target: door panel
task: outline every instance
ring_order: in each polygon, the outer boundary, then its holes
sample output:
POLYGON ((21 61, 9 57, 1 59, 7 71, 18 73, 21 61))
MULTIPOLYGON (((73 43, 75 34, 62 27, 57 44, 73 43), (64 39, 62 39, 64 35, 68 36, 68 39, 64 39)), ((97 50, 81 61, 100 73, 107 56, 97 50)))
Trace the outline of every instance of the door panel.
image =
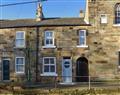
POLYGON ((88 68, 88 61, 85 57, 81 57, 77 60, 76 65, 76 77, 77 75, 76 80, 78 82, 88 82, 89 71, 88 68))
POLYGON ((5 59, 3 61, 3 80, 9 80, 10 78, 10 70, 9 69, 10 61, 5 59))
POLYGON ((63 69, 62 71, 63 73, 63 82, 66 83, 71 83, 72 81, 72 66, 71 59, 63 59, 63 67, 62 65, 63 69))

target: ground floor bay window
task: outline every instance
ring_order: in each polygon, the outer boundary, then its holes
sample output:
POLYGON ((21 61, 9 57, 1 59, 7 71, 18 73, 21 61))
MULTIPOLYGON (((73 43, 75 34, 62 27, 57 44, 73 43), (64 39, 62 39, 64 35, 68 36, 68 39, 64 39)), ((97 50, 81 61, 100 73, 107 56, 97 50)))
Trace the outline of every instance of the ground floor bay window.
POLYGON ((57 76, 56 71, 56 58, 54 57, 44 57, 43 60, 43 65, 42 72, 44 72, 40 75, 45 76, 57 76))

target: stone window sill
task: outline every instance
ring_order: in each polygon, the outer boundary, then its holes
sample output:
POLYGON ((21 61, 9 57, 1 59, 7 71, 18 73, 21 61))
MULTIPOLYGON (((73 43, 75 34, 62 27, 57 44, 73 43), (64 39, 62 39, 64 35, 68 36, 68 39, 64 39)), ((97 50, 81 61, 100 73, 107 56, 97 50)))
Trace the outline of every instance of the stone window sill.
POLYGON ((41 48, 56 48, 56 46, 44 46, 41 48))
POLYGON ((44 74, 39 74, 42 76, 59 76, 55 73, 42 73, 44 74))
POLYGON ((88 48, 88 45, 78 45, 77 48, 88 48))
POLYGON ((3 80, 3 82, 7 83, 11 82, 11 80, 3 80))
POLYGON ((118 27, 120 27, 120 24, 113 24, 113 26, 118 27))
POLYGON ((27 47, 23 46, 25 47, 14 47, 14 49, 25 49, 27 47))
POLYGON ((16 72, 16 75, 22 75, 26 73, 23 72, 16 72))

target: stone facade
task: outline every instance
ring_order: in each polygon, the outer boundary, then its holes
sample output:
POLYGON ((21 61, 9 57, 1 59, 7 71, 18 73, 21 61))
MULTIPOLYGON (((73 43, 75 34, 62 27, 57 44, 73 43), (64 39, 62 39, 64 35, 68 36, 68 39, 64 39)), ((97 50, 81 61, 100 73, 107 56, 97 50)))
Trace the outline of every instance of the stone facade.
MULTIPOLYGON (((92 77, 97 77, 116 78, 120 77, 119 70, 118 65, 119 67, 119 53, 118 55, 120 48, 120 27, 119 25, 115 25, 114 21, 115 19, 115 14, 114 12, 115 4, 120 3, 120 1, 118 0, 94 0, 94 3, 92 0, 88 1, 88 6, 86 6, 86 9, 88 13, 85 17, 91 25, 92 26, 63 26, 39 27, 39 60, 38 64, 39 72, 39 81, 44 82, 54 79, 55 78, 51 76, 49 80, 45 75, 41 75, 43 74, 43 58, 46 57, 55 57, 56 59, 56 74, 59 78, 58 80, 62 82, 62 77, 58 76, 62 76, 62 71, 63 57, 70 57, 72 64, 72 77, 76 76, 76 70, 77 66, 76 64, 78 59, 83 56, 88 60, 88 65, 89 75, 92 77), (54 36, 55 48, 46 48, 44 47, 45 31, 49 30, 54 32, 54 36), (77 47, 78 45, 79 38, 78 31, 81 30, 86 30, 86 47, 77 47), (106 14, 107 16, 107 23, 103 24, 102 24, 100 19, 102 14, 106 14)), ((10 60, 10 80, 21 81, 27 81, 28 76, 30 76, 30 78, 33 82, 35 81, 36 73, 36 69, 35 65, 36 61, 36 27, 32 28, 27 27, 25 28, 14 28, 0 29, 0 80, 2 81, 3 74, 2 73, 2 59, 5 58, 9 58, 10 60), (15 41, 16 31, 25 31, 26 37, 26 48, 22 48, 20 49, 15 47, 15 41), (16 74, 15 71, 15 57, 17 56, 24 56, 25 58, 25 73, 23 74, 16 74), (28 74, 28 71, 30 71, 30 74, 28 74), (28 56, 28 52, 29 54, 29 59, 28 56), (27 50, 29 49, 30 51, 27 50)), ((74 81, 77 79, 73 78, 72 80, 74 81)))
POLYGON ((88 5, 89 13, 89 20, 92 25, 89 29, 89 33, 91 31, 92 34, 91 37, 90 49, 91 55, 89 59, 89 60, 91 63, 91 71, 93 71, 95 75, 100 76, 108 77, 112 77, 119 76, 118 70, 119 61, 120 39, 120 26, 119 24, 115 24, 115 5, 120 2, 119 0, 96 0, 92 2, 92 0, 91 0, 88 5), (101 15, 104 14, 107 16, 107 23, 101 23, 101 15), (96 69, 96 70, 94 69, 95 67, 96 69))
MULTIPOLYGON (((9 58, 10 60, 10 80, 15 80, 19 78, 24 78, 25 81, 27 76, 27 71, 29 67, 32 75, 31 77, 34 82, 35 78, 35 74, 36 68, 35 69, 36 55, 36 34, 35 29, 37 28, 13 28, 11 29, 2 29, 0 30, 1 36, 4 38, 1 38, 1 49, 0 47, 1 53, 0 55, 1 59, 1 74, 2 72, 2 58, 9 58), (20 49, 15 47, 15 37, 16 31, 25 31, 26 37, 26 44, 27 46, 29 40, 30 44, 30 45, 25 48, 20 49), (26 64, 25 62, 26 68, 26 73, 24 74, 16 74, 15 71, 15 57, 18 57, 16 56, 21 56, 26 58, 26 64), (30 65, 31 66, 27 67, 29 63, 27 61, 27 56, 28 58, 26 51, 27 53, 27 47, 31 48, 32 51, 30 51, 30 65), (5 36, 8 35, 7 37, 5 36)), ((72 61, 73 68, 77 68, 76 67, 76 62, 77 58, 79 58, 82 54, 86 54, 85 55, 87 59, 89 55, 88 51, 89 49, 88 47, 84 48, 79 48, 77 47, 78 35, 78 30, 82 30, 85 29, 86 31, 89 26, 80 26, 72 27, 74 26, 67 27, 69 26, 66 26, 62 27, 43 27, 39 28, 39 42, 40 40, 39 47, 39 75, 42 74, 42 70, 43 66, 42 67, 43 57, 56 57, 56 71, 59 76, 62 76, 62 59, 67 56, 71 57, 72 61), (46 30, 50 30, 54 31, 55 39, 55 44, 56 48, 44 48, 44 31, 46 30)), ((73 69, 73 75, 76 76, 75 73, 76 72, 75 69, 73 69)), ((87 35, 87 45, 89 41, 89 38, 87 35)), ((1 76, 1 81, 2 79, 2 74, 1 76)), ((40 77, 39 77, 40 79, 42 78, 40 77)))
MULTIPOLYGON (((33 28, 28 28, 30 29, 24 28, 13 28, 11 29, 1 29, 0 32, 0 37, 1 35, 0 39, 1 43, 0 41, 0 63, 1 61, 0 68, 1 66, 0 72, 1 70, 0 77, 1 75, 0 80, 3 80, 3 60, 6 59, 10 59, 10 80, 17 80, 17 81, 22 79, 22 81, 26 80, 26 78, 25 78, 27 74, 27 73, 20 75, 20 76, 15 73, 15 58, 19 56, 24 57, 27 59, 25 60, 26 62, 25 68, 27 68, 28 64, 27 63, 28 60, 27 55, 27 50, 28 52, 27 48, 30 47, 32 51, 30 52, 30 56, 32 56, 34 54, 35 50, 34 51, 35 47, 35 31, 34 33, 35 29, 33 28), (26 36, 26 48, 22 48, 20 49, 15 47, 16 31, 25 31, 26 33, 25 32, 26 36), (28 47, 28 43, 30 43, 29 45, 28 47)), ((34 58, 31 58, 31 63, 35 62, 34 61, 34 58)), ((31 67, 31 72, 34 72, 34 68, 32 68, 31 67)), ((34 64, 31 64, 32 67, 33 67, 34 64)), ((27 69, 24 70, 27 72, 27 69)))

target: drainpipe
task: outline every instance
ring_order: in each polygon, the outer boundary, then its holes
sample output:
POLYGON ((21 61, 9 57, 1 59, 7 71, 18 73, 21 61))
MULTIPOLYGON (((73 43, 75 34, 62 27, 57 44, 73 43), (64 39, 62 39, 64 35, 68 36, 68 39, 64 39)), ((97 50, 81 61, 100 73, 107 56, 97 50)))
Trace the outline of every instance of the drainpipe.
POLYGON ((38 67, 39 61, 39 27, 36 27, 36 82, 38 82, 39 78, 38 80, 39 76, 39 71, 38 67))

